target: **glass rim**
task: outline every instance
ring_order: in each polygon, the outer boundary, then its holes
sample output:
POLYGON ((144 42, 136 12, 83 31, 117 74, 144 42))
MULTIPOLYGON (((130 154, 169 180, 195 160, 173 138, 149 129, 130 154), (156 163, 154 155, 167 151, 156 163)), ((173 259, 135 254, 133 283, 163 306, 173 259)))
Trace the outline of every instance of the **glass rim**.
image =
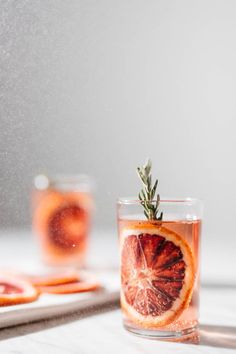
MULTIPOLYGON (((187 197, 179 198, 174 198, 164 197, 160 199, 160 203, 173 204, 184 204, 193 205, 198 203, 203 204, 203 200, 198 198, 187 197)), ((134 197, 121 197, 117 199, 117 204, 128 205, 140 204, 141 202, 140 200, 134 197)), ((147 200, 149 201, 147 202, 154 203, 157 201, 155 199, 151 200, 147 200)))
POLYGON ((89 175, 85 174, 56 174, 54 175, 50 175, 49 177, 49 181, 50 179, 51 183, 60 184, 60 183, 71 184, 88 183, 92 183, 92 179, 89 175))
POLYGON ((34 177, 33 183, 35 188, 41 190, 46 189, 50 187, 53 187, 65 189, 75 188, 77 187, 87 189, 93 189, 94 185, 94 182, 92 177, 86 174, 52 174, 48 175, 44 174, 39 174, 34 177))

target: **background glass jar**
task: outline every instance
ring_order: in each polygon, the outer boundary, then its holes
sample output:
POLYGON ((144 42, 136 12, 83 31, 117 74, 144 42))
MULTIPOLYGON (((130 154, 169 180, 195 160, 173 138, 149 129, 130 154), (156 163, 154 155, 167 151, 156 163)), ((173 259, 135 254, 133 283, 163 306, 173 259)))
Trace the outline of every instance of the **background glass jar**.
POLYGON ((144 216, 142 203, 138 200, 128 199, 118 199, 117 209, 118 213, 118 225, 121 260, 121 304, 125 329, 143 336, 153 337, 162 339, 166 338, 173 339, 183 337, 192 333, 197 333, 199 312, 199 248, 201 228, 202 208, 202 203, 196 199, 168 200, 161 200, 159 209, 163 214, 163 220, 149 220, 144 216))
POLYGON ((91 192, 91 180, 88 176, 82 175, 60 175, 50 178, 43 175, 37 175, 34 180, 33 201, 33 229, 38 238, 42 251, 43 260, 48 264, 53 265, 72 265, 81 267, 85 265, 86 257, 93 205, 93 200, 91 192))

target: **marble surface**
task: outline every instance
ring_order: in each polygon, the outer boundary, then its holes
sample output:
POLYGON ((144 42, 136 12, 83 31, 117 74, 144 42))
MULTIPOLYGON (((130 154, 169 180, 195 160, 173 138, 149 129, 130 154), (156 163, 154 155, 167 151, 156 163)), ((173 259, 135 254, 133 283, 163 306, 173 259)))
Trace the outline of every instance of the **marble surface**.
POLYGON ((236 352, 236 289, 227 289, 203 288, 202 293, 201 320, 201 341, 199 345, 162 342, 139 338, 126 332, 122 327, 120 310, 108 309, 102 313, 90 314, 80 317, 75 315, 39 323, 1 330, 0 335, 0 353, 14 353, 35 354, 45 352, 49 354, 80 353, 80 354, 89 353, 120 353, 124 351, 131 354, 148 353, 155 353, 160 352, 164 354, 183 353, 219 353, 219 354, 236 352))
MULTIPOLYGON (((91 311, 80 314, 74 313, 73 315, 60 317, 45 321, 3 329, 0 332, 0 353, 6 354, 10 353, 35 354, 45 352, 49 354, 76 353, 119 353, 123 351, 131 354, 148 353, 160 353, 165 354, 174 353, 231 353, 236 352, 236 283, 232 280, 227 282, 219 276, 211 279, 206 277, 201 292, 201 312, 200 321, 201 325, 200 338, 200 344, 196 345, 190 344, 163 342, 139 338, 126 332, 122 326, 120 310, 113 307, 106 307, 102 310, 91 311)), ((39 263, 38 250, 29 233, 23 232, 1 232, 0 237, 0 266, 4 267, 17 265, 26 270, 30 265, 32 269, 37 268, 39 263)), ((105 266, 116 267, 115 253, 117 245, 112 237, 100 234, 94 235, 92 248, 90 254, 90 261, 91 267, 105 266), (95 258, 98 251, 102 252, 101 242, 107 246, 103 257, 95 258), (109 246, 110 252, 106 251, 109 246)), ((230 263, 234 268, 234 258, 230 263)))

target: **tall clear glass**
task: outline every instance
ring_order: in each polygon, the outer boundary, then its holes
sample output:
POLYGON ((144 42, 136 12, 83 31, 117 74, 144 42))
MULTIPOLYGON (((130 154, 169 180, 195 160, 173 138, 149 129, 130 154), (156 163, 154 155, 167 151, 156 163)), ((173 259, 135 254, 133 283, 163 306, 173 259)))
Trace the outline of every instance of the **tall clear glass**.
POLYGON ((35 176, 34 182, 33 199, 33 228, 41 247, 43 259, 47 264, 53 265, 64 266, 71 265, 81 267, 85 265, 92 210, 93 208, 93 200, 91 192, 91 180, 88 176, 82 175, 60 175, 50 178, 43 175, 35 176))
POLYGON ((161 200, 159 210, 163 212, 163 220, 147 220, 143 212, 143 207, 140 201, 130 198, 120 198, 117 204, 119 242, 120 246, 121 290, 121 304, 124 325, 127 330, 142 336, 164 339, 174 339, 183 338, 193 333, 197 333, 199 313, 199 247, 201 230, 203 205, 201 201, 192 198, 173 200, 169 199, 161 200))

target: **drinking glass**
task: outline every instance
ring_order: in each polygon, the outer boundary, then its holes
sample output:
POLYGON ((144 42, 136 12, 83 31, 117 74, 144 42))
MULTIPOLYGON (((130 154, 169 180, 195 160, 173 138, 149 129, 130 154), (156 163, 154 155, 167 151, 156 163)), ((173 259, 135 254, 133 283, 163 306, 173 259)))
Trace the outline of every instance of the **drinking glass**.
POLYGON ((72 265, 80 267, 85 265, 88 241, 91 219, 91 214, 93 207, 93 200, 91 192, 91 180, 88 176, 82 175, 58 175, 51 178, 43 175, 35 176, 34 182, 33 199, 33 229, 41 246, 43 259, 47 264, 54 265, 72 265))
MULTIPOLYGON (((149 220, 144 216, 142 202, 131 198, 120 198, 117 203, 118 228, 120 248, 121 292, 121 305, 124 327, 129 331, 142 336, 151 337, 159 339, 172 339, 183 338, 193 333, 197 333, 199 313, 199 247, 201 230, 203 205, 200 200, 190 198, 184 199, 166 199, 160 201, 159 209, 163 214, 162 220, 149 220)), ((154 205, 156 201, 151 201, 154 205)))

